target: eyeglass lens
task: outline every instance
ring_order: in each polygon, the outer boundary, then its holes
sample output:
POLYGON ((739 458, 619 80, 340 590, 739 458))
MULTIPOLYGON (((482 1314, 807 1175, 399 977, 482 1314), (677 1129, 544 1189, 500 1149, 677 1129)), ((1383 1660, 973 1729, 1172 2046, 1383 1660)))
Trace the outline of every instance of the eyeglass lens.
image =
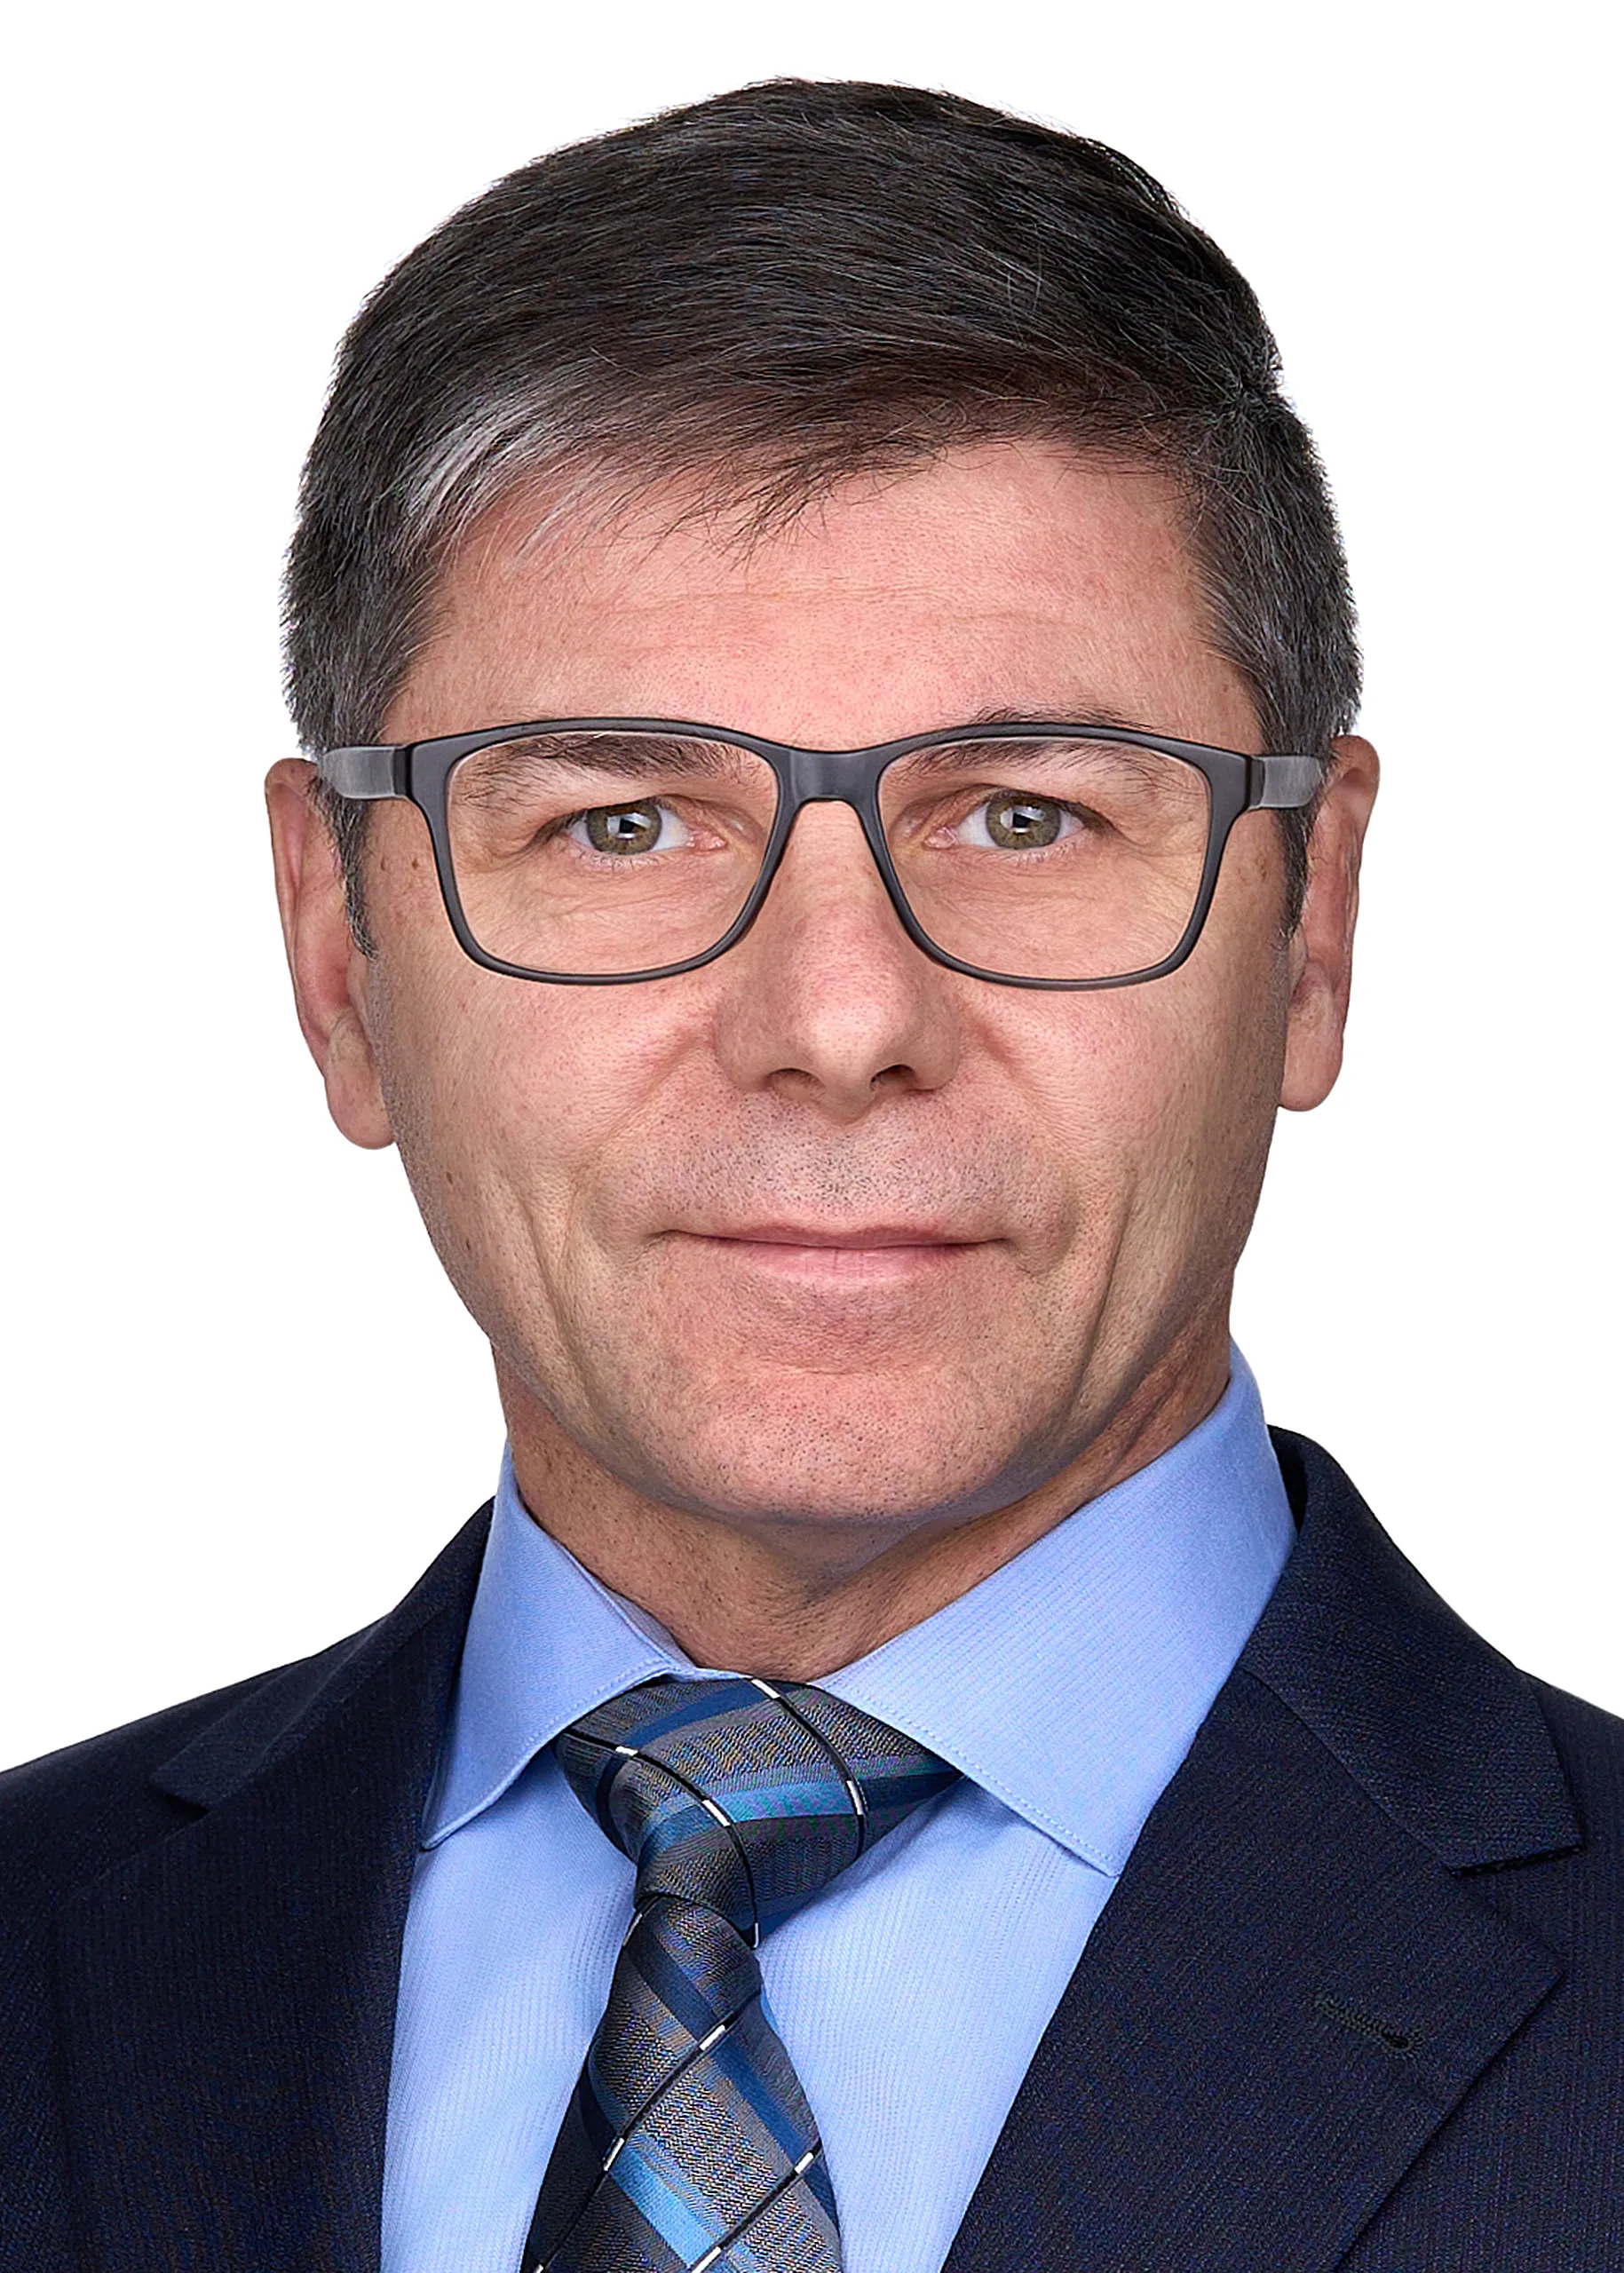
MULTIPOLYGON (((479 750, 455 767, 448 788, 448 821, 455 883, 471 932, 487 954, 525 969, 563 975, 608 976, 683 962, 715 946, 739 917, 760 874, 778 806, 778 779, 764 760, 731 743, 665 733, 621 730, 527 735, 479 750)), ((879 802, 887 847, 906 900, 926 937, 954 958, 1008 977, 1078 981, 1125 976, 1161 962, 1179 943, 1196 906, 1209 835, 1209 787, 1201 771, 1170 755, 1133 745, 1049 734, 936 745, 893 760, 880 778, 879 802)))

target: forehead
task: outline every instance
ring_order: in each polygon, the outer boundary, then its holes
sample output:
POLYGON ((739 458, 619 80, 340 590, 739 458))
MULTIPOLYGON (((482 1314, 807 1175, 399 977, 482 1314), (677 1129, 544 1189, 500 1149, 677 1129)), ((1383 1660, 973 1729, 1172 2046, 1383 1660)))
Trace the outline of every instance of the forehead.
POLYGON ((764 527, 667 488, 609 516, 564 511, 541 488, 517 494, 475 527, 441 581, 431 627, 388 727, 399 738, 567 713, 693 717, 804 741, 872 741, 1005 709, 1052 717, 1103 709, 1200 740, 1249 732, 1250 709, 1236 674, 1216 652, 1175 487, 1156 470, 1085 460, 1042 443, 1006 443, 947 455, 900 472, 860 477, 764 527))

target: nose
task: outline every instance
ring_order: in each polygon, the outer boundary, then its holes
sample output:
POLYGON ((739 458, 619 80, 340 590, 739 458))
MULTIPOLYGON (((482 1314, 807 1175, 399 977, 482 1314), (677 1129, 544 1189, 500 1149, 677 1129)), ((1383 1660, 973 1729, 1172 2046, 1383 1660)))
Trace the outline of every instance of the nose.
POLYGON ((904 931, 853 810, 834 802, 803 807, 763 908, 745 939, 716 966, 725 988, 718 1010, 717 1049, 725 1070, 738 1086, 803 1099, 839 1121, 854 1121, 883 1097, 929 1092, 948 1081, 959 1061, 962 1045, 954 989, 963 984, 925 955, 904 931))

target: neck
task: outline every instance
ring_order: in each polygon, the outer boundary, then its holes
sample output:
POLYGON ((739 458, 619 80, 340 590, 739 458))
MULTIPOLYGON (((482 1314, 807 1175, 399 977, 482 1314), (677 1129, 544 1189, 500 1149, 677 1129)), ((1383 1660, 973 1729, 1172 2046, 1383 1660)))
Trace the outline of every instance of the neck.
POLYGON ((664 1502, 630 1485, 570 1437, 499 1362, 497 1371, 519 1491, 535 1518, 599 1580, 655 1618, 697 1665, 812 1682, 860 1658, 960 1597, 1082 1505, 1160 1457, 1210 1412, 1227 1385, 1227 1320, 1192 1348, 1184 1343, 1129 1389, 1076 1454, 1036 1486, 984 1512, 922 1515, 903 1525, 718 1514, 664 1502))

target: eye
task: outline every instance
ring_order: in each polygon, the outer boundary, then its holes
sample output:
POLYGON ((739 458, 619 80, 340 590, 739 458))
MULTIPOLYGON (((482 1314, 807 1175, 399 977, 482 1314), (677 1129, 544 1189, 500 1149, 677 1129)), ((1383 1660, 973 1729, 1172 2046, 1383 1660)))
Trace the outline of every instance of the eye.
POLYGON ((978 804, 957 826, 955 832, 960 843, 1010 850, 1041 850, 1077 833, 1082 823, 1072 808, 1053 799, 1012 792, 999 792, 978 804))
POLYGON ((573 817, 564 832, 574 840, 599 853, 623 856, 676 849, 691 842, 691 833, 685 823, 668 807, 656 800, 591 808, 573 817))

